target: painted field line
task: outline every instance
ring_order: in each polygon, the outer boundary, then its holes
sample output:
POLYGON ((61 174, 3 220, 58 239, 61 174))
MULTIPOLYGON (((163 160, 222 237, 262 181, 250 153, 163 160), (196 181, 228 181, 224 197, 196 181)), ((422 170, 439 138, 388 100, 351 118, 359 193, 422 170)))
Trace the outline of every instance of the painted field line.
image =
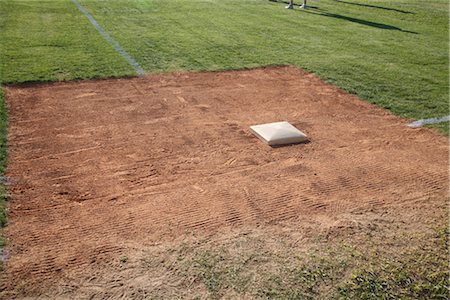
POLYGON ((436 118, 424 119, 418 120, 407 125, 409 126, 407 127, 416 128, 424 126, 422 125, 435 124, 450 121, 450 116, 446 116, 444 117, 436 118))
POLYGON ((145 75, 145 71, 143 69, 132 56, 127 53, 120 45, 117 41, 116 41, 104 30, 87 10, 76 0, 71 0, 77 7, 89 20, 96 29, 109 44, 131 65, 139 76, 145 75))

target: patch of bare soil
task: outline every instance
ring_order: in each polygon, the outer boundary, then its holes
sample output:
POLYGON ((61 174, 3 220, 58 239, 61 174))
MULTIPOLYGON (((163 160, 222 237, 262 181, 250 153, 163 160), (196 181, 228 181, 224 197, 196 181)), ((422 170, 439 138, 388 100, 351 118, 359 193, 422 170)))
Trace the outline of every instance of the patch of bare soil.
POLYGON ((41 293, 46 287, 58 285, 65 278, 84 278, 117 265, 125 256, 190 233, 205 236, 227 229, 253 228, 257 225, 274 224, 286 221, 302 228, 299 232, 314 232, 323 227, 352 228, 353 220, 348 215, 359 215, 362 219, 373 211, 415 203, 412 227, 421 227, 434 211, 428 199, 446 199, 448 191, 448 139, 428 129, 409 129, 405 121, 321 81, 315 76, 293 67, 263 69, 214 73, 187 73, 136 78, 11 87, 6 88, 9 111, 9 163, 8 168, 10 203, 7 247, 9 259, 0 281, 4 295, 13 295, 20 285, 19 294, 41 293), (275 148, 265 145, 249 132, 249 125, 287 120, 311 137, 311 143, 275 148))

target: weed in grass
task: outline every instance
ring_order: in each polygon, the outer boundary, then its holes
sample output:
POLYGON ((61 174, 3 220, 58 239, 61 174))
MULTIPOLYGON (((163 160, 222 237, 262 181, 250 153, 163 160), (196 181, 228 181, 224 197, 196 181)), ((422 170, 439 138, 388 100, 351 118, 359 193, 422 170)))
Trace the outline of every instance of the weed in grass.
POLYGON ((344 299, 448 299, 449 295, 449 284, 448 255, 448 230, 445 228, 437 231, 435 235, 428 239, 429 243, 425 243, 413 250, 407 251, 398 259, 383 258, 378 264, 365 268, 356 271, 349 282, 338 287, 339 298, 344 299))
POLYGON ((206 252, 201 253, 194 259, 192 268, 197 270, 198 279, 200 279, 206 287, 208 291, 214 295, 218 293, 222 286, 224 277, 222 272, 219 272, 216 267, 221 259, 219 255, 206 252))
POLYGON ((266 280, 257 292, 258 295, 266 298, 285 299, 306 299, 329 298, 334 293, 332 286, 342 278, 345 277, 346 272, 351 263, 351 258, 355 256, 355 249, 347 247, 344 245, 335 246, 327 249, 316 250, 312 252, 302 254, 303 258, 297 261, 291 261, 288 256, 283 264, 283 268, 276 274, 266 280))
POLYGON ((186 277, 190 277, 192 282, 198 282, 202 283, 213 298, 220 298, 222 295, 224 290, 232 290, 236 293, 240 294, 244 294, 251 280, 251 276, 245 272, 246 265, 255 258, 254 256, 246 257, 248 256, 238 257, 231 265, 228 260, 231 255, 229 251, 222 248, 218 251, 213 251, 205 250, 195 251, 192 260, 187 263, 184 261, 181 274, 186 277))

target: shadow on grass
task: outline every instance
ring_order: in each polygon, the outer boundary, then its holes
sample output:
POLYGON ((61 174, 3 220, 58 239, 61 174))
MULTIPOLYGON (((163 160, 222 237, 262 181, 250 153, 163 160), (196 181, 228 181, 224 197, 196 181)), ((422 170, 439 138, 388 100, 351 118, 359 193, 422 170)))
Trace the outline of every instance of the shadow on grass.
POLYGON ((385 10, 397 12, 405 14, 415 14, 415 13, 407 11, 397 9, 393 8, 389 8, 380 6, 366 4, 351 2, 339 0, 334 0, 337 2, 352 5, 364 7, 373 8, 385 10))
POLYGON ((381 23, 373 22, 361 19, 346 16, 332 13, 329 13, 321 9, 314 7, 309 7, 309 9, 314 9, 312 10, 302 10, 302 12, 333 18, 340 19, 372 27, 387 30, 393 30, 408 33, 414 34, 418 34, 418 32, 410 31, 401 29, 401 28, 381 23))
MULTIPOLYGON (((365 4, 353 2, 338 0, 334 0, 337 2, 345 4, 358 6, 363 7, 379 9, 383 10, 392 11, 405 14, 416 14, 413 12, 411 12, 398 9, 385 7, 367 4, 365 4)), ((270 2, 274 2, 288 4, 291 2, 284 0, 269 0, 270 2)), ((300 5, 304 2, 302 0, 298 0, 299 2, 298 4, 294 3, 294 5, 300 5)), ((312 6, 308 6, 308 8, 317 8, 313 6, 312 6)))

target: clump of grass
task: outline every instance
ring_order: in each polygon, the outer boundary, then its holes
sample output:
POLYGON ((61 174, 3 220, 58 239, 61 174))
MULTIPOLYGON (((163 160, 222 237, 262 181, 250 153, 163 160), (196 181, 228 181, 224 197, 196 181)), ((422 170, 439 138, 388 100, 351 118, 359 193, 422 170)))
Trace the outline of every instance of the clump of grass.
POLYGON ((287 299, 306 299, 329 298, 333 295, 334 291, 333 287, 345 277, 349 268, 351 268, 355 257, 361 257, 355 248, 343 244, 333 245, 327 249, 319 249, 306 253, 302 253, 293 260, 288 257, 280 271, 266 279, 260 286, 257 292, 257 295, 264 298, 287 299))
POLYGON ((233 251, 224 247, 218 249, 193 249, 193 256, 187 259, 181 255, 177 259, 180 263, 179 274, 187 280, 191 284, 199 284, 203 286, 211 298, 221 298, 225 292, 232 292, 238 294, 244 294, 249 286, 252 276, 252 270, 247 267, 258 260, 258 256, 253 253, 243 253, 238 256, 232 254, 233 251))
POLYGON ((378 263, 356 271, 348 282, 343 285, 338 287, 339 298, 344 299, 448 299, 449 295, 449 277, 447 249, 448 249, 448 229, 442 229, 437 231, 435 235, 425 243, 417 248, 403 253, 399 259, 384 258, 378 263))

